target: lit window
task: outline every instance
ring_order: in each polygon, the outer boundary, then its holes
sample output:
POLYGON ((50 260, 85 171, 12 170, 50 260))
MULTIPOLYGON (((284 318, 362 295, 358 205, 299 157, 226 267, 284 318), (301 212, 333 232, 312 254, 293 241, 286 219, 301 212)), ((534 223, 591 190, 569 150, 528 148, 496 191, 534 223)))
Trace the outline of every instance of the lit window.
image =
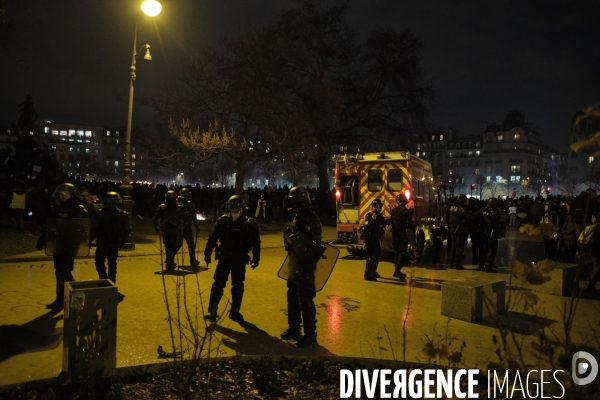
POLYGON ((514 137, 515 140, 519 140, 520 139, 520 135, 519 134, 515 134, 514 137))
POLYGON ((420 150, 421 146, 420 144, 417 144, 417 150, 420 150))
POLYGON ((424 153, 423 151, 422 156, 425 157, 426 155, 425 151, 424 153))
POLYGON ((108 130, 106 133, 106 136, 110 136, 111 134, 110 130, 109 132, 108 130))
POLYGON ((92 131, 85 131, 85 136, 88 137, 92 137, 92 131))
POLYGON ((76 131, 74 130, 70 130, 67 132, 69 132, 68 136, 74 136, 76 135, 76 131))
POLYGON ((449 178, 449 183, 452 183, 452 178, 449 178))
POLYGON ((57 136, 59 135, 59 131, 57 130, 52 130, 52 135, 56 135, 57 136))
POLYGON ((116 143, 118 146, 119 142, 119 139, 116 139, 116 143))
POLYGON ((435 135, 432 135, 431 138, 432 141, 435 141, 435 135))
POLYGON ((131 155, 132 159, 136 160, 134 159, 136 159, 136 155, 134 154, 131 155))
POLYGON ((440 140, 441 142, 444 138, 444 135, 440 135, 440 140))
POLYGON ((594 156, 589 156, 588 160, 590 164, 594 162, 594 156))
POLYGON ((476 146, 474 147, 479 148, 480 147, 480 143, 478 140, 476 143, 476 146))
POLYGON ((452 169, 450 169, 449 172, 450 175, 454 174, 453 173, 452 169))
POLYGON ((94 153, 97 154, 99 154, 99 150, 98 149, 94 149, 94 153))
POLYGON ((135 166, 135 161, 132 161, 131 164, 133 166, 135 166))
POLYGON ((502 177, 500 176, 496 176, 496 181, 497 183, 501 183, 502 181, 502 177))
POLYGON ((420 156, 420 152, 417 151, 416 154, 417 158, 418 157, 420 156))
POLYGON ((486 176, 486 182, 490 182, 491 180, 491 176, 486 176))
POLYGON ((468 154, 469 157, 472 156, 472 151, 469 151, 468 154))
POLYGON ((497 141, 500 142, 504 141, 503 140, 503 135, 498 135, 497 137, 497 141))
POLYGON ((511 173, 520 173, 521 167, 520 165, 511 165, 511 173))
POLYGON ((474 172, 475 175, 478 175, 479 173, 479 169, 475 169, 474 172))
POLYGON ((60 136, 67 136, 67 131, 60 131, 60 136))
POLYGON ((480 151, 476 151, 476 156, 480 156, 480 151))
POLYGON ((449 152, 448 155, 448 157, 451 157, 449 158, 453 157, 453 153, 451 152, 449 152))
POLYGON ((86 148, 85 151, 85 153, 90 153, 90 149, 88 148, 86 148))
POLYGON ((115 131, 115 136, 119 136, 119 131, 115 131))
POLYGON ((117 166, 118 168, 118 163, 120 162, 116 161, 114 163, 116 168, 117 166))
POLYGON ((69 152, 73 152, 74 150, 74 148, 73 147, 69 147, 69 152))
POLYGON ((77 136, 82 137, 84 136, 84 131, 82 130, 78 130, 77 132, 77 136))

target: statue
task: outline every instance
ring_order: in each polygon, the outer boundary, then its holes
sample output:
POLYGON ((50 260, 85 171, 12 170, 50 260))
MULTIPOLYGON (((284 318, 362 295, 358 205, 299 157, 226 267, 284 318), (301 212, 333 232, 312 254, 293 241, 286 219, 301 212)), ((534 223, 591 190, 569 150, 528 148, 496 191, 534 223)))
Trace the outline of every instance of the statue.
POLYGON ((27 95, 26 100, 18 105, 20 114, 18 125, 21 130, 25 132, 28 132, 33 130, 35 122, 38 116, 33 106, 31 99, 31 95, 27 95))

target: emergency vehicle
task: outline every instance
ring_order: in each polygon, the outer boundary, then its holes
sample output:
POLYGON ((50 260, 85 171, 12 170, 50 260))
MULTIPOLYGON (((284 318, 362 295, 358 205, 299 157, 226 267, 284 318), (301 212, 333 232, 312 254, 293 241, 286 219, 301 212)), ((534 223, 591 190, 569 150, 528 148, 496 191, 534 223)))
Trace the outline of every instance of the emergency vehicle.
MULTIPOLYGON (((337 210, 337 244, 347 244, 350 255, 360 255, 364 253, 364 245, 358 228, 364 222, 366 214, 371 210, 371 204, 374 199, 380 199, 383 204, 382 214, 386 218, 390 218, 390 210, 396 206, 395 196, 402 194, 414 202, 414 218, 415 228, 411 235, 411 248, 421 254, 424 247, 434 246, 441 247, 447 235, 447 230, 445 206, 446 202, 446 189, 440 178, 433 177, 431 165, 426 161, 405 151, 396 152, 359 154, 355 156, 345 155, 335 155, 333 159, 335 164, 335 191, 337 210)), ((391 233, 391 224, 388 224, 382 243, 382 251, 393 252, 391 233)))

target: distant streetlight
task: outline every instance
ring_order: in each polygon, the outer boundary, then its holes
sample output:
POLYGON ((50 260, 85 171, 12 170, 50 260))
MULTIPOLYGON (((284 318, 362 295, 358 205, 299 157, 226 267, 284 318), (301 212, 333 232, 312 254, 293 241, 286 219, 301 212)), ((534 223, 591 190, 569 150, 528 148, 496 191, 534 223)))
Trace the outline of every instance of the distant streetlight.
MULTIPOLYGON (((132 186, 130 185, 131 179, 130 175, 131 171, 131 135, 132 117, 134 93, 134 84, 136 77, 136 61, 137 55, 145 49, 144 61, 151 61, 150 47, 147 43, 137 51, 137 21, 136 23, 133 46, 132 63, 130 69, 130 85, 127 120, 124 159, 122 184, 119 189, 120 189, 122 200, 122 207, 127 213, 131 215, 133 204, 131 197, 132 186)), ((161 4, 155 0, 146 0, 141 7, 143 12, 147 15, 153 17, 157 15, 161 12, 162 8, 161 4)))

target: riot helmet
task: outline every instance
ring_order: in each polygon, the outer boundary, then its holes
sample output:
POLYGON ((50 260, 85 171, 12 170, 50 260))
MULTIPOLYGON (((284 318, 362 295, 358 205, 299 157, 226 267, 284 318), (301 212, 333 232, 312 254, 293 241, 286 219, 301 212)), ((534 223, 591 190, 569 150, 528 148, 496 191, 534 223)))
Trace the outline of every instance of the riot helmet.
POLYGON ((400 205, 408 203, 408 201, 405 195, 403 194, 398 194, 395 199, 397 204, 400 206, 400 205))
POLYGON ((176 192, 172 190, 168 190, 165 195, 165 202, 168 203, 174 203, 176 200, 177 196, 176 192))
POLYGON ((297 210, 303 208, 309 207, 311 203, 309 194, 304 187, 295 186, 291 189, 288 195, 284 199, 284 208, 292 208, 297 210))
POLYGON ((227 211, 231 213, 241 213, 243 210, 244 202, 242 197, 237 195, 235 195, 230 197, 227 203, 227 211))
POLYGON ((183 187, 179 192, 179 196, 183 197, 189 200, 191 200, 192 194, 191 196, 191 191, 187 188, 183 187))
POLYGON ((381 200, 379 199, 374 199, 371 204, 371 210, 374 211, 381 211, 383 205, 381 200))
POLYGON ((107 206, 115 206, 115 207, 121 204, 121 198, 119 194, 119 193, 113 191, 106 193, 104 204, 107 206))
POLYGON ((53 194, 53 197, 60 197, 60 201, 66 201, 75 197, 79 194, 78 193, 77 189, 73 184, 69 183, 64 183, 57 186, 53 194))

